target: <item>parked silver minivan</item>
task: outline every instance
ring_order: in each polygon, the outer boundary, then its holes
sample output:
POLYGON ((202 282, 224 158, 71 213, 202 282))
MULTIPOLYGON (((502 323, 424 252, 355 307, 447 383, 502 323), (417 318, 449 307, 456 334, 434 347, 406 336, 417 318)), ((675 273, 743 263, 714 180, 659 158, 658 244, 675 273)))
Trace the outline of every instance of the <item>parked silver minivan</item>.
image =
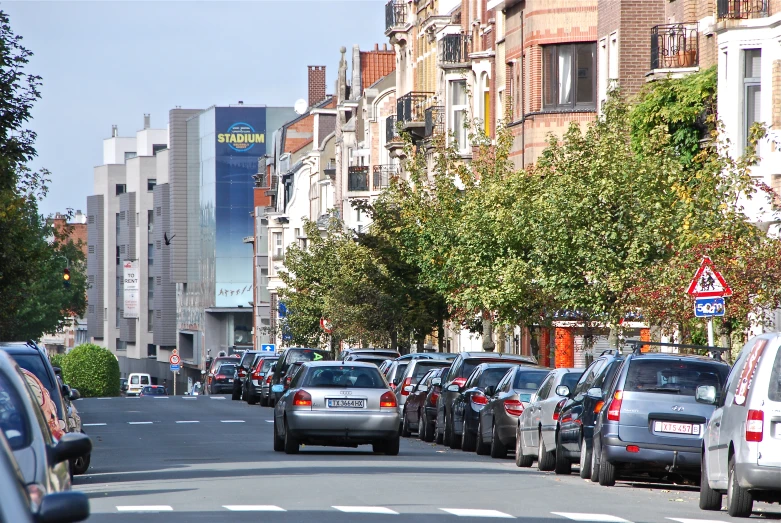
POLYGON ((743 348, 729 375, 726 385, 717 399, 717 407, 706 428, 703 440, 702 476, 699 507, 706 510, 721 510, 722 495, 727 494, 727 512, 734 517, 747 517, 751 515, 754 501, 781 502, 781 349, 781 333, 767 333, 750 340, 743 348))

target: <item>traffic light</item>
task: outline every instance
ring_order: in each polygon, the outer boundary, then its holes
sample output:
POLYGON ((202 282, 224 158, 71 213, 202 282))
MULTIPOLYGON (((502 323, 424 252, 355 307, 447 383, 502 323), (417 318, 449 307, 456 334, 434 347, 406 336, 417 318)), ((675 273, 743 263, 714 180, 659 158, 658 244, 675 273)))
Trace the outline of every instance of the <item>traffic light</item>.
POLYGON ((69 288, 70 286, 70 278, 71 280, 70 272, 69 268, 65 268, 63 271, 63 283, 65 288, 69 288))

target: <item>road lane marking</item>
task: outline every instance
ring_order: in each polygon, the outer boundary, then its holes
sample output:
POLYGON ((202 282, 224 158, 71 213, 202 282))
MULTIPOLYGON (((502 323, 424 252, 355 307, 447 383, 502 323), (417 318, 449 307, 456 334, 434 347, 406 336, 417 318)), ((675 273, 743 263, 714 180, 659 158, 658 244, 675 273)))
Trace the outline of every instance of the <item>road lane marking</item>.
POLYGON ((230 511, 247 512, 286 512, 286 510, 280 507, 272 505, 225 505, 222 507, 230 511))
POLYGON ((182 399, 191 400, 197 399, 197 396, 182 396, 182 399))
POLYGON ((174 423, 181 424, 186 424, 199 423, 199 421, 197 420, 187 420, 183 421, 177 421, 174 423))
POLYGON ((331 507, 342 512, 349 513, 378 514, 398 515, 399 513, 388 508, 379 506, 333 506, 331 507))
POLYGON ((221 420, 221 423, 243 423, 246 421, 242 420, 221 420))
POLYGON ((173 508, 171 506, 163 505, 142 505, 140 506, 117 506, 117 511, 122 512, 156 512, 173 511, 173 508))
POLYGON ((274 423, 274 420, 264 420, 265 422, 270 423, 274 423))
POLYGON ((85 423, 81 425, 85 427, 100 426, 106 426, 106 423, 85 423))
POLYGON ((227 399, 225 397, 217 396, 210 396, 211 399, 216 400, 223 400, 227 399))
POLYGON ((102 400, 109 400, 113 398, 110 397, 100 397, 95 399, 102 400))
POLYGON ((169 397, 167 396, 153 396, 154 399, 169 399, 169 397))
POLYGON ((681 523, 725 523, 724 521, 718 520, 698 519, 676 518, 667 517, 664 519, 667 519, 681 523))
POLYGON ((154 422, 148 421, 142 421, 138 422, 128 422, 128 424, 133 425, 144 425, 151 424, 154 422))
POLYGON ((466 517, 483 517, 506 518, 510 518, 514 519, 514 516, 494 510, 467 509, 439 508, 443 511, 457 516, 466 517))
POLYGON ((619 517, 606 514, 588 513, 578 513, 556 512, 551 512, 552 514, 561 516, 575 521, 607 523, 631 523, 630 521, 619 517))

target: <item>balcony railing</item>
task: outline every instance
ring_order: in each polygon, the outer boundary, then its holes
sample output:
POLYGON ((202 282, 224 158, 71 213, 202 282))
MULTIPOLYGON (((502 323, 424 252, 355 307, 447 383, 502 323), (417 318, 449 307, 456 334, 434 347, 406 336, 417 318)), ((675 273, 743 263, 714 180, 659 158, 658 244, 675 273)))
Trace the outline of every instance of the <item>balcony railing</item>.
POLYGON ((442 106, 431 106, 425 110, 425 136, 426 138, 444 133, 445 125, 445 108, 442 106))
POLYGON ((718 0, 717 5, 717 13, 719 19, 745 19, 766 17, 769 15, 768 0, 718 0))
POLYGON ((389 164, 384 165, 377 165, 373 167, 373 190, 376 191, 388 187, 392 178, 398 175, 399 170, 397 165, 389 164))
POLYGON ((443 36, 442 43, 442 62, 445 64, 460 64, 468 62, 470 40, 468 36, 463 34, 451 34, 443 36))
POLYGON ((698 65, 698 29, 696 23, 688 23, 684 24, 674 24, 658 25, 652 28, 651 41, 651 69, 694 67, 698 65))
POLYGON ((396 115, 392 115, 386 118, 386 143, 399 142, 401 141, 396 125, 396 115))
POLYGON ((402 0, 389 0, 385 6, 386 32, 394 28, 405 25, 407 21, 407 11, 405 2, 402 0))
POLYGON ((397 106, 396 119, 400 122, 404 123, 413 122, 418 122, 423 123, 425 119, 425 110, 433 104, 434 100, 434 93, 426 92, 410 92, 397 99, 397 106))
POLYGON ((348 191, 369 191, 369 170, 368 166, 352 166, 348 168, 348 191))

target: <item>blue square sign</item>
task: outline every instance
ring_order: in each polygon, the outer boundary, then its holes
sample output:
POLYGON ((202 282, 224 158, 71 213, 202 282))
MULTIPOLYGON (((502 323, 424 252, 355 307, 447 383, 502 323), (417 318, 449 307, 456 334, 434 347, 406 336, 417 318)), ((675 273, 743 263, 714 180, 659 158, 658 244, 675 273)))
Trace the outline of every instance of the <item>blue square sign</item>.
POLYGON ((262 344, 260 350, 264 352, 275 352, 275 344, 262 344))
POLYGON ((174 364, 170 365, 170 371, 172 372, 176 372, 180 371, 181 368, 180 365, 172 365, 174 364))

